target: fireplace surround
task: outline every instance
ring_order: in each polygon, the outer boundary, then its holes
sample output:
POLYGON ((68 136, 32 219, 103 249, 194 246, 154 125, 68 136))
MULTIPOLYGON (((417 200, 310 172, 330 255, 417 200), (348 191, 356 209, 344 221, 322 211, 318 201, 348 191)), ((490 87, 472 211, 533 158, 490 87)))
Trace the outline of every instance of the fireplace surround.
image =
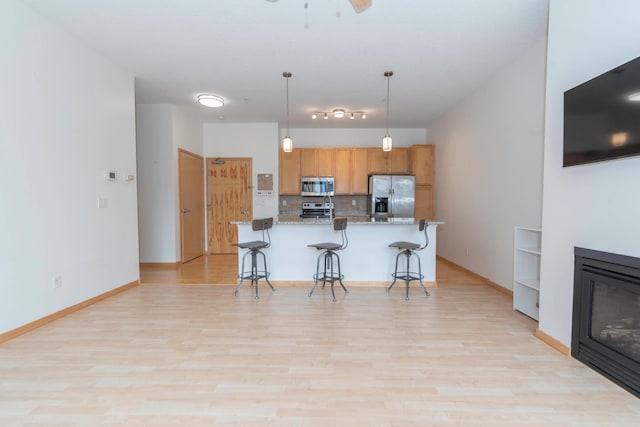
POLYGON ((575 257, 573 311, 571 355, 640 398, 640 259, 632 257, 576 247, 574 251, 575 257))

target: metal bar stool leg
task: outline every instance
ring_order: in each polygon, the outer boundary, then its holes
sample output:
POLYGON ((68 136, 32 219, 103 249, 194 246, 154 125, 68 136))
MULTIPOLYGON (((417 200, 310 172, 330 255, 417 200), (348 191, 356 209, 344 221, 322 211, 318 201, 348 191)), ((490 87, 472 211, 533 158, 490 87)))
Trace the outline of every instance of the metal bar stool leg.
POLYGON ((393 280, 391 284, 387 287, 387 292, 389 292, 395 284, 397 280, 398 266, 399 259, 402 254, 402 252, 399 252, 397 256, 396 255, 395 270, 393 276, 393 280))
POLYGON ((252 287, 255 281, 255 299, 259 299, 258 290, 258 279, 257 258, 257 251, 251 251, 252 255, 252 274, 251 272, 252 285, 252 287))
POLYGON ((343 282, 342 281, 341 267, 340 263, 340 259, 338 254, 334 254, 336 257, 338 268, 338 275, 339 283, 345 292, 346 293, 348 293, 348 291, 343 282))
POLYGON ((410 268, 410 262, 411 256, 414 254, 410 251, 405 251, 406 263, 406 276, 404 277, 405 283, 406 293, 405 300, 409 300, 409 290, 411 277, 410 268))
POLYGON ((323 258, 324 252, 318 256, 317 260, 317 264, 316 273, 314 279, 314 285, 312 289, 308 295, 310 298, 317 287, 318 283, 319 275, 320 262, 323 258))
POLYGON ((233 293, 234 297, 238 292, 241 288, 243 284, 244 277, 244 273, 245 259, 248 254, 249 256, 250 251, 247 251, 243 256, 242 261, 241 272, 239 276, 240 280, 240 282, 233 293))
POLYGON ((275 289, 269 280, 268 275, 269 277, 269 273, 267 267, 267 263, 265 254, 261 251, 257 251, 262 255, 264 267, 264 278, 267 283, 270 287, 272 291, 275 291, 275 289))
POLYGON ((334 253, 330 251, 329 253, 328 251, 330 270, 330 277, 332 298, 333 302, 336 302, 337 300, 335 296, 334 287, 335 278, 334 273, 334 268, 333 259, 334 253))
POLYGON ((426 296, 430 296, 430 295, 425 286, 422 279, 423 277, 421 270, 421 262, 420 258, 418 254, 416 254, 416 255, 418 259, 418 266, 419 282, 422 288, 426 295, 426 296))

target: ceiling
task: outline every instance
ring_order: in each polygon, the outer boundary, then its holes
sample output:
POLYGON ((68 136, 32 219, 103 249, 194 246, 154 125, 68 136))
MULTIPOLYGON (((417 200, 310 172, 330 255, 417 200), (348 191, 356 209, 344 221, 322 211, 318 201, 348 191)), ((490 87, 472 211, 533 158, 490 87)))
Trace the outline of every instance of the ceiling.
POLYGON ((389 127, 424 127, 479 86, 546 33, 549 0, 373 0, 373 5, 357 15, 348 0, 163 0, 23 0, 135 76, 136 103, 168 103, 188 106, 206 122, 277 122, 286 128, 286 80, 281 74, 287 70, 293 74, 289 82, 290 104, 290 127, 385 127, 387 81, 383 74, 391 69, 389 127), (313 111, 330 111, 336 108, 367 113, 367 120, 310 119, 313 111), (223 108, 211 109, 197 105, 195 99, 198 93, 214 93, 227 100, 223 108))

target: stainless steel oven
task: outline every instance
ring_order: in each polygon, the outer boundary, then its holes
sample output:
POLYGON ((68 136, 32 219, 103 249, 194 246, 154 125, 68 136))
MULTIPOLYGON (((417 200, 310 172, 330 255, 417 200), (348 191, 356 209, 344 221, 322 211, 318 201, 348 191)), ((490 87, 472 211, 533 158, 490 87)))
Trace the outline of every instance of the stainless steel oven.
POLYGON ((325 219, 330 220, 333 218, 334 206, 334 202, 304 202, 302 205, 302 211, 301 218, 306 219, 325 219))
POLYGON ((301 177, 301 196, 334 196, 335 188, 334 177, 301 177))

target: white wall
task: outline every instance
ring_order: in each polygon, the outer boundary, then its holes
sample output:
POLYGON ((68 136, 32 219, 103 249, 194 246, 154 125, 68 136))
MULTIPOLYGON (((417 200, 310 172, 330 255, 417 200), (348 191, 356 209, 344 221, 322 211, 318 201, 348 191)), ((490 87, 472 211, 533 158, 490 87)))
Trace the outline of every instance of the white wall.
POLYGON ((174 159, 173 131, 173 106, 168 104, 157 104, 153 105, 136 105, 137 160, 138 172, 138 182, 140 253, 140 262, 176 262, 179 258, 179 246, 176 237, 176 223, 178 219, 176 208, 176 183, 177 177, 174 159))
POLYGON ((618 0, 614 2, 591 0, 552 0, 550 8, 545 127, 544 168, 544 192, 542 222, 543 231, 541 269, 540 329, 566 345, 570 346, 573 286, 574 246, 633 256, 640 257, 640 199, 637 194, 640 181, 640 157, 611 161, 562 169, 563 119, 563 92, 640 55, 640 27, 636 24, 640 12, 640 2, 633 0, 618 0))
POLYGON ((139 279, 136 182, 124 182, 123 177, 136 172, 134 109, 134 78, 38 15, 21 1, 5 0, 0 3, 0 173, 0 223, 2 228, 0 242, 0 333, 8 331, 133 281, 139 279), (111 183, 103 178, 107 170, 117 171, 120 179, 111 183), (53 290, 52 281, 55 276, 62 277, 62 287, 53 290), (98 210, 98 197, 106 199, 107 208, 98 210))
MULTIPOLYGON (((351 129, 327 128, 329 129, 317 128, 290 128, 290 135, 293 139, 294 143, 294 147, 303 148, 330 147, 371 147, 382 146, 382 139, 386 133, 386 129, 373 128, 351 129)), ((396 147, 407 147, 416 144, 425 144, 427 139, 425 128, 400 128, 398 129, 390 128, 389 132, 393 139, 393 145, 396 147)), ((286 129, 281 130, 280 141, 285 135, 286 129)))
POLYGON ((543 37, 509 65, 496 74, 485 84, 429 126, 429 142, 436 144, 436 219, 446 222, 438 230, 438 254, 481 275, 506 288, 511 289, 513 277, 513 235, 515 226, 539 227, 541 219, 542 181, 542 158, 545 52, 546 41, 543 37))
POLYGON ((140 176, 138 182, 140 245, 140 262, 161 263, 172 263, 181 260, 180 234, 178 149, 182 148, 195 154, 202 155, 202 123, 190 108, 168 104, 137 104, 136 109, 136 121, 138 172, 140 176))

